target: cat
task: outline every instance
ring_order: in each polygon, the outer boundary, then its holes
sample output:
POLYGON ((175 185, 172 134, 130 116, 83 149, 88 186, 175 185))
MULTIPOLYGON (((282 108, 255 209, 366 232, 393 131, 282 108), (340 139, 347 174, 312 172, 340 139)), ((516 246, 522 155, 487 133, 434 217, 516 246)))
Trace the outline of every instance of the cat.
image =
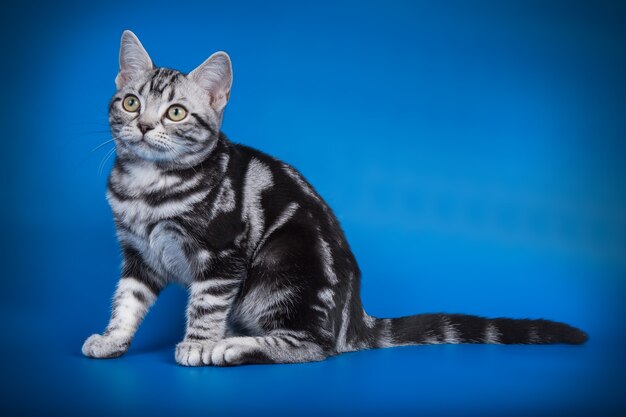
POLYGON ((111 317, 104 333, 91 335, 81 348, 84 355, 94 358, 112 358, 125 354, 142 319, 165 285, 176 282, 189 288, 185 337, 175 348, 175 362, 187 366, 311 362, 345 352, 397 346, 450 343, 533 344, 563 343, 580 344, 588 340, 585 332, 566 324, 540 319, 487 318, 457 314, 423 314, 398 318, 376 318, 365 313, 360 300, 360 271, 341 228, 329 206, 295 168, 260 151, 232 142, 219 130, 232 85, 232 69, 229 55, 218 51, 189 74, 155 66, 135 34, 126 30, 121 39, 119 72, 115 80, 117 90, 109 104, 109 121, 116 148, 116 159, 108 180, 107 198, 112 210, 123 257, 121 276, 115 293, 111 317))

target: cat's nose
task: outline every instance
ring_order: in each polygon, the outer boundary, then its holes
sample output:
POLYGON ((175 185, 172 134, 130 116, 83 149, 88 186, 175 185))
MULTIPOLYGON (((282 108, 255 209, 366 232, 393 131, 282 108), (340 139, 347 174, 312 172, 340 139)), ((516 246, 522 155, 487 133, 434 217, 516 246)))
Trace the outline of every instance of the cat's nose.
POLYGON ((155 127, 144 123, 138 123, 138 128, 141 132, 143 134, 153 129, 155 127))

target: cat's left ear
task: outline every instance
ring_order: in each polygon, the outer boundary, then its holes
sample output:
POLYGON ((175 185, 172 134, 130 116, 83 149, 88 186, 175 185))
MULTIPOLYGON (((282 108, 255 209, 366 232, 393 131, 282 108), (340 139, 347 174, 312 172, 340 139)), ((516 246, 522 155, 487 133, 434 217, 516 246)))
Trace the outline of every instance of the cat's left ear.
POLYGON ((187 76, 201 86, 209 95, 211 99, 210 105, 218 112, 222 111, 228 102, 232 83, 232 67, 230 57, 224 52, 216 52, 187 76))
POLYGON ((153 69, 153 64, 148 54, 135 34, 129 30, 125 30, 122 35, 120 48, 119 61, 120 69, 115 81, 116 85, 118 89, 122 88, 131 78, 153 69))

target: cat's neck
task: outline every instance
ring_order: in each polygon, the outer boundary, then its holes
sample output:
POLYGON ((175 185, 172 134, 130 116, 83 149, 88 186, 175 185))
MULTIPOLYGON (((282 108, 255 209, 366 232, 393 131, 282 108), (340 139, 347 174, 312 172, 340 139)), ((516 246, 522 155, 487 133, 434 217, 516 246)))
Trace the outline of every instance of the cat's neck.
POLYGON ((207 184, 215 185, 222 181, 229 164, 231 147, 227 140, 220 138, 212 149, 202 158, 198 158, 192 163, 183 163, 179 160, 174 163, 166 163, 159 161, 151 161, 139 158, 116 157, 115 163, 109 178, 109 184, 121 188, 136 196, 147 194, 175 191, 186 183, 201 182, 207 184))

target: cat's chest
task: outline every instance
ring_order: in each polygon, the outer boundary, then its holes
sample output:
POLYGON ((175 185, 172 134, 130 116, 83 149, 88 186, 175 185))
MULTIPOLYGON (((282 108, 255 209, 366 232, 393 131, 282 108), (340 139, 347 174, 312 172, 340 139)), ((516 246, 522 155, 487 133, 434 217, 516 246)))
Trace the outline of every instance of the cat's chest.
POLYGON ((194 250, 190 233, 181 226, 181 218, 194 215, 193 211, 206 197, 209 191, 199 186, 199 182, 193 178, 186 182, 179 177, 162 173, 143 167, 127 168, 122 172, 112 172, 107 197, 116 221, 118 238, 122 245, 131 247, 139 253, 146 264, 163 278, 186 282, 191 278, 189 272, 203 255, 200 249, 194 250))
POLYGON ((181 227, 179 223, 171 220, 164 220, 148 227, 143 234, 138 234, 129 229, 118 227, 118 237, 122 245, 132 247, 141 257, 146 264, 162 279, 168 281, 172 280, 188 284, 192 278, 192 271, 202 268, 210 258, 209 252, 199 247, 186 230, 181 227))

